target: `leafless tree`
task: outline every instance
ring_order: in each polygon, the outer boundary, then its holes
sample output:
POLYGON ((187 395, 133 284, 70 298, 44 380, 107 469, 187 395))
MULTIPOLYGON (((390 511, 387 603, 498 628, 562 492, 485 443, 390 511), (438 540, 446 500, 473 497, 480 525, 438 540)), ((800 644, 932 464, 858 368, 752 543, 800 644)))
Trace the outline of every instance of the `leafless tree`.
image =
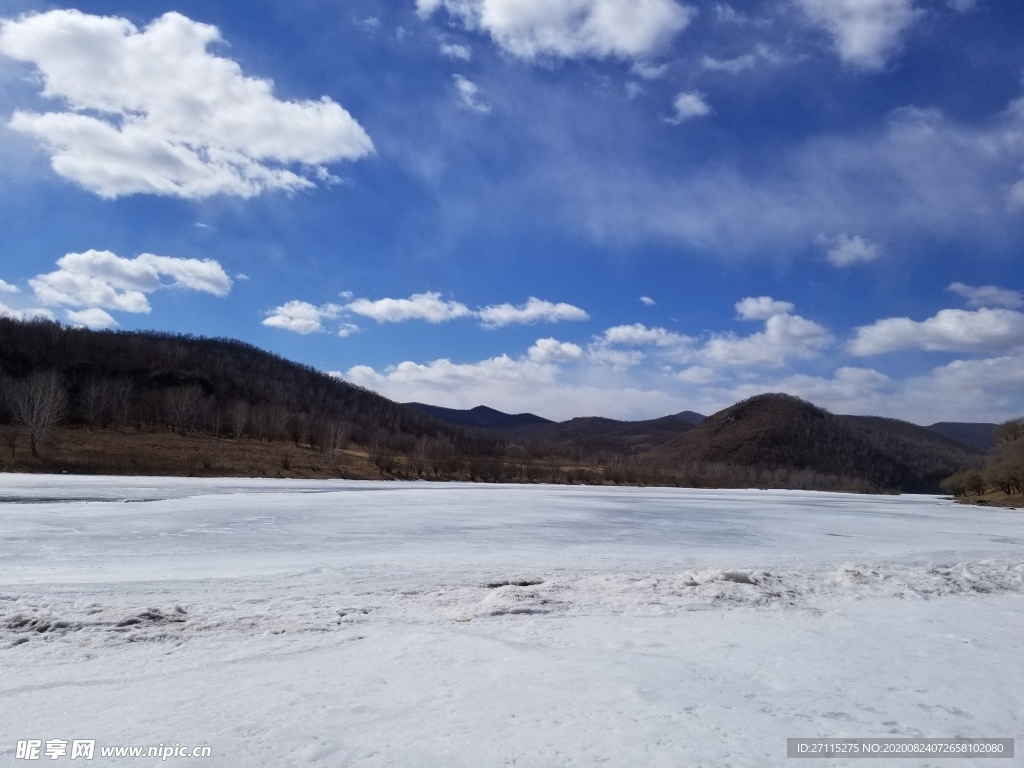
POLYGON ((39 457, 39 443, 67 416, 68 404, 64 381, 55 371, 35 372, 25 379, 8 382, 7 391, 8 406, 15 422, 23 427, 28 437, 32 456, 39 457))
POLYGON ((13 424, 0 426, 0 441, 11 450, 11 458, 15 458, 17 444, 21 431, 19 427, 13 424))
POLYGON ((343 451, 350 441, 351 433, 350 425, 340 421, 332 421, 326 425, 322 431, 321 448, 326 458, 329 470, 336 473, 340 468, 343 451))
POLYGON ((83 415, 91 430, 95 429, 97 425, 102 426, 109 411, 112 389, 112 382, 105 378, 90 378, 82 388, 80 400, 83 415))
POLYGON ((234 400, 231 405, 228 412, 228 419, 232 435, 237 442, 248 428, 250 405, 246 400, 234 400))
POLYGON ((505 461, 510 473, 513 478, 518 478, 523 475, 532 462, 532 458, 525 446, 518 444, 511 444, 506 448, 505 455, 505 461))
POLYGON ((170 420, 175 429, 182 435, 193 426, 196 419, 201 414, 204 396, 202 389, 198 384, 176 387, 167 391, 164 399, 170 420))
POLYGON ((135 402, 135 380, 128 378, 120 378, 115 381, 112 389, 111 400, 112 404, 111 408, 113 421, 122 428, 127 426, 131 419, 135 402))

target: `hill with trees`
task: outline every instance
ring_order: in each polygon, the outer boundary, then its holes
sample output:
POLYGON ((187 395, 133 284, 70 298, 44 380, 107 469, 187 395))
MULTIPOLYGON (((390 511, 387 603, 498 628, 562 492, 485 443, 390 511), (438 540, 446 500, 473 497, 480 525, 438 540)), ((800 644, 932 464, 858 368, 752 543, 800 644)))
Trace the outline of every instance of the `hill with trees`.
POLYGON ((996 447, 984 466, 954 473, 942 483, 943 490, 969 502, 972 496, 975 503, 1020 507, 1024 505, 1024 416, 999 424, 994 432, 996 447))
POLYGON ((708 418, 689 412, 634 423, 588 416, 554 424, 531 414, 508 415, 484 406, 467 411, 395 403, 370 391, 238 341, 150 332, 93 331, 49 322, 0 318, 0 470, 122 474, 454 479, 492 481, 605 483, 919 491, 937 491, 940 478, 983 465, 983 454, 924 428, 891 419, 838 416, 792 397, 768 394, 747 400, 708 418))
POLYGON ((905 421, 873 417, 837 416, 798 398, 783 394, 764 394, 743 401, 712 416, 686 433, 652 451, 652 456, 676 466, 678 472, 692 484, 725 484, 865 490, 895 490, 907 492, 938 492, 939 482, 953 471, 980 463, 982 454, 962 444, 905 421))

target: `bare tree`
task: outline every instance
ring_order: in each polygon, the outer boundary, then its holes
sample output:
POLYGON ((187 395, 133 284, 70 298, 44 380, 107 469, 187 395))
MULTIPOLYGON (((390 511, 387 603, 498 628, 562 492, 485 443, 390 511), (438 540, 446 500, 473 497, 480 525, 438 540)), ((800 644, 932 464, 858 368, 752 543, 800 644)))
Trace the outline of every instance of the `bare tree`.
POLYGON ((104 421, 107 416, 113 387, 111 380, 104 378, 90 378, 83 387, 80 400, 83 414, 91 430, 95 429, 97 425, 102 426, 104 421))
POLYGON ((12 424, 0 426, 0 441, 10 449, 12 458, 15 458, 17 443, 20 436, 20 428, 12 424))
POLYGON ((527 450, 523 445, 517 444, 510 444, 505 451, 505 462, 513 478, 518 478, 523 475, 532 462, 532 458, 527 450))
POLYGON ((176 387, 165 392, 165 403, 171 422, 177 431, 182 435, 193 426, 196 419, 201 414, 204 396, 202 389, 198 384, 176 387))
POLYGON ((7 388, 8 405, 15 422, 23 427, 28 437, 32 456, 37 458, 40 442, 66 417, 68 410, 67 393, 62 379, 55 371, 35 372, 27 378, 10 382, 7 388))
POLYGON ((112 417, 115 423, 123 428, 127 426, 133 413, 135 398, 135 380, 128 378, 119 378, 112 388, 112 417))
POLYGON ((234 400, 231 405, 228 412, 228 418, 232 434, 237 442, 244 433, 249 423, 249 416, 250 406, 247 400, 234 400))
POLYGON ((336 473, 340 468, 343 451, 347 446, 351 437, 350 425, 340 421, 332 421, 324 427, 321 439, 321 448, 326 458, 330 471, 336 473))

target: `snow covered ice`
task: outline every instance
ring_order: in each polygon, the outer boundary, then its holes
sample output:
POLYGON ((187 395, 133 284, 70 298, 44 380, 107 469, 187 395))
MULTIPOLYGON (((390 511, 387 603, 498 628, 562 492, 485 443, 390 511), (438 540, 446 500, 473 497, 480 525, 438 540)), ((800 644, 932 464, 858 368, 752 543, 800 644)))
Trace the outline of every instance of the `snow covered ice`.
MULTIPOLYGON (((439 766, 785 766, 787 737, 1015 737, 1018 757, 993 764, 1024 766, 1024 512, 963 507, 935 497, 846 495, 805 492, 0 475, 0 765, 32 765, 14 756, 21 739, 95 739, 98 745, 209 744, 213 758, 165 761, 200 766, 439 766)), ((975 765, 970 759, 903 759, 898 765, 975 765)), ((891 761, 831 759, 795 765, 892 765, 891 761)), ((156 765, 159 758, 96 759, 101 765, 156 765)))

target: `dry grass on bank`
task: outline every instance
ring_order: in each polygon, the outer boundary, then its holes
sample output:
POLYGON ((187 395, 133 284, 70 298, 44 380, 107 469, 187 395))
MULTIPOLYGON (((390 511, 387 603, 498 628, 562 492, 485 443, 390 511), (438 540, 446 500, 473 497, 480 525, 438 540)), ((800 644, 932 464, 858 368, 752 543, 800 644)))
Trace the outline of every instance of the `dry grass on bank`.
POLYGON ((56 430, 40 451, 40 458, 32 458, 27 439, 18 440, 13 455, 9 445, 0 447, 0 470, 15 472, 62 472, 88 474, 181 476, 381 479, 381 475, 365 453, 353 447, 342 451, 335 463, 323 453, 304 445, 282 442, 268 442, 249 439, 236 440, 196 435, 182 435, 166 430, 91 430, 84 428, 56 430))

